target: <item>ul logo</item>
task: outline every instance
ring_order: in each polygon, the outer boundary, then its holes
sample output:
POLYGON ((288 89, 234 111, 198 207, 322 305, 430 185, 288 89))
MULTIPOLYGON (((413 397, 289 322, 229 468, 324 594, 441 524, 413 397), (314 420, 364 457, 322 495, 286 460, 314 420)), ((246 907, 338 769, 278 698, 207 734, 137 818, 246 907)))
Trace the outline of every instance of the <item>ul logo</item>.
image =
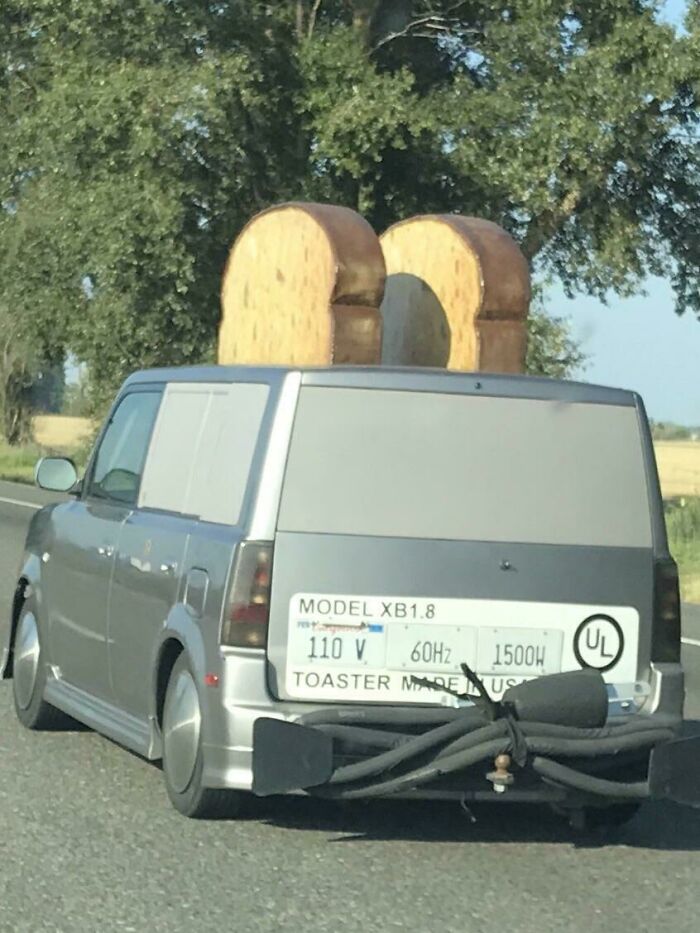
POLYGON ((598 614, 589 617, 580 624, 574 636, 574 652, 577 660, 581 667, 593 668, 603 672, 611 669, 619 661, 624 649, 624 637, 621 629, 617 621, 608 615, 598 614))

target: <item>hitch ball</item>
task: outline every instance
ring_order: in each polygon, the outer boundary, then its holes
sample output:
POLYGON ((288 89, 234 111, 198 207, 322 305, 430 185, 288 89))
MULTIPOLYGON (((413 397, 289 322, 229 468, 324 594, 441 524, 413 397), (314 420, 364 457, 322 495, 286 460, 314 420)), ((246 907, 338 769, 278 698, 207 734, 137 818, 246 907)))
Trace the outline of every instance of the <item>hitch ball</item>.
POLYGON ((509 754, 499 754, 494 761, 495 770, 487 773, 486 777, 493 785, 494 791, 498 793, 504 793, 507 787, 514 783, 514 776, 509 770, 512 762, 509 754))

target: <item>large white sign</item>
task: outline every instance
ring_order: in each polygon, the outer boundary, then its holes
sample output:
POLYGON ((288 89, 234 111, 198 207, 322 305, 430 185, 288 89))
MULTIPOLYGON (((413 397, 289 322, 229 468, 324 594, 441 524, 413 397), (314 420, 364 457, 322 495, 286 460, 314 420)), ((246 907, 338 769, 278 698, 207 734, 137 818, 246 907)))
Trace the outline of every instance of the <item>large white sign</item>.
POLYGON ((459 668, 464 661, 480 675, 492 696, 498 699, 509 686, 538 676, 588 667, 598 668, 609 683, 626 684, 636 681, 639 619, 637 610, 628 606, 608 606, 474 599, 446 599, 301 593, 290 600, 285 686, 289 695, 300 699, 354 702, 422 703, 453 702, 448 693, 442 694, 416 682, 414 677, 431 679, 457 692, 473 692, 459 668))

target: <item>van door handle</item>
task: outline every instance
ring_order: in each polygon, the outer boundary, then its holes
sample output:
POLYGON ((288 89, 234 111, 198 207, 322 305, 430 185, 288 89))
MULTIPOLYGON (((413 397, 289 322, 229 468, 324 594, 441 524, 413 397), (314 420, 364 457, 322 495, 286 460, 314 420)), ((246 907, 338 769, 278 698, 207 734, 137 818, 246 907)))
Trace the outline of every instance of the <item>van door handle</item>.
POLYGON ((111 558, 114 553, 114 548, 111 546, 98 546, 97 551, 98 555, 102 557, 111 558))
POLYGON ((165 574, 173 574, 177 569, 177 563, 173 562, 168 562, 160 564, 160 571, 165 574))

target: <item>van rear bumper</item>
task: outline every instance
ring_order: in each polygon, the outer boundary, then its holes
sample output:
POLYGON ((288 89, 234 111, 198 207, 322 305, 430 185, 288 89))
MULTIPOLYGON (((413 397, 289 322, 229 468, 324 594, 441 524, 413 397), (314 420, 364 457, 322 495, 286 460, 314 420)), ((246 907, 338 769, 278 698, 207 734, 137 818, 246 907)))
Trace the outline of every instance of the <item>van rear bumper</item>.
POLYGON ((391 732, 393 714, 406 711, 386 709, 386 720, 370 728, 311 717, 310 724, 262 718, 255 723, 253 758, 253 792, 260 796, 303 790, 313 796, 343 800, 358 800, 399 795, 459 795, 463 800, 508 799, 545 800, 571 806, 599 806, 661 797, 700 806, 700 791, 694 777, 700 764, 700 738, 678 739, 674 730, 639 715, 626 722, 590 729, 514 720, 511 716, 487 721, 480 710, 462 709, 445 722, 414 732, 391 732))
MULTIPOLYGON (((325 710, 351 718, 359 707, 285 702, 272 699, 266 686, 264 658, 247 656, 225 658, 224 696, 220 695, 204 737, 204 780, 207 786, 251 790, 257 793, 308 793, 325 796, 341 796, 328 786, 328 772, 377 753, 377 746, 369 749, 340 743, 340 756, 332 751, 333 743, 323 729, 304 725, 304 718, 322 716, 325 710), (270 719, 274 725, 292 724, 285 739, 268 733, 270 719), (260 762, 266 761, 267 774, 263 779, 260 762), (303 770, 310 762, 316 770, 313 774, 303 770)), ((513 783, 497 784, 486 777, 495 770, 494 759, 500 752, 509 753, 502 736, 493 739, 481 758, 463 768, 416 786, 390 788, 372 795, 473 800, 522 800, 557 802, 588 799, 603 805, 622 799, 640 799, 659 795, 650 784, 650 755, 653 748, 669 743, 679 735, 682 726, 683 672, 679 664, 652 665, 649 694, 642 710, 634 714, 622 713, 611 704, 607 728, 641 736, 636 747, 610 752, 590 741, 588 749, 580 748, 573 760, 559 755, 555 762, 595 779, 639 785, 630 792, 597 784, 595 793, 575 788, 571 774, 542 774, 536 743, 528 754, 526 767, 512 767, 513 783)), ((686 756, 700 764, 700 748, 686 746, 684 752, 673 751, 674 762, 686 756)), ((393 710, 426 709, 427 707, 378 707, 390 717, 393 710)), ((448 716, 455 711, 429 707, 448 716)))

